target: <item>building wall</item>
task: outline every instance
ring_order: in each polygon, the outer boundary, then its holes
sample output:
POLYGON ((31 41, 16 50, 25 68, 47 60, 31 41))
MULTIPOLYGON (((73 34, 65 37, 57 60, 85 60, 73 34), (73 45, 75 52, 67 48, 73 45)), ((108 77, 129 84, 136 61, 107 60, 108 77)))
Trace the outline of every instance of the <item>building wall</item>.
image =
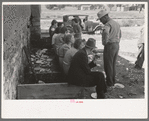
MULTIPOLYGON (((30 43, 31 27, 32 29, 31 23, 35 24, 34 23, 31 19, 32 7, 31 5, 4 5, 3 8, 3 83, 2 81, 3 87, 3 98, 6 99, 16 99, 17 97, 17 85, 24 82, 24 69, 28 64, 27 62, 25 53, 24 53, 22 48, 23 46, 30 47, 30 43)), ((35 32, 39 31, 41 30, 36 30, 36 31, 32 30, 32 32, 37 33, 35 32)), ((38 24, 38 29, 40 29, 39 26, 38 24)))

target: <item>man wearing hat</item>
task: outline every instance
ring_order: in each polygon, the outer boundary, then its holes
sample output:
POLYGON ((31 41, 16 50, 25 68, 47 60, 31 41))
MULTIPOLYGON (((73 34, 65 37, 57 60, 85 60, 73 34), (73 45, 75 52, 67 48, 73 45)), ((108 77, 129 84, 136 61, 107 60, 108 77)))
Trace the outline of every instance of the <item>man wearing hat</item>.
POLYGON ((51 25, 49 29, 50 41, 49 45, 50 43, 50 49, 52 46, 52 38, 55 32, 55 30, 57 27, 57 21, 56 20, 52 20, 51 25))
POLYGON ((94 39, 93 38, 89 38, 84 48, 80 50, 73 56, 68 73, 68 83, 80 86, 86 86, 91 87, 96 85, 97 98, 105 98, 105 94, 103 94, 107 91, 106 89, 106 85, 104 75, 102 72, 91 72, 91 68, 95 67, 97 65, 93 62, 96 60, 94 60, 88 64, 88 55, 92 53, 92 51, 95 47, 95 43, 96 43, 94 39))
POLYGON ((104 68, 106 75, 106 82, 107 86, 111 88, 112 87, 114 86, 116 79, 115 80, 116 72, 116 61, 119 49, 119 44, 121 36, 121 34, 120 25, 109 17, 108 14, 109 13, 108 10, 100 10, 97 14, 98 18, 104 25, 102 35, 102 43, 104 46, 104 54, 103 52, 104 59, 103 57, 104 63, 104 68))

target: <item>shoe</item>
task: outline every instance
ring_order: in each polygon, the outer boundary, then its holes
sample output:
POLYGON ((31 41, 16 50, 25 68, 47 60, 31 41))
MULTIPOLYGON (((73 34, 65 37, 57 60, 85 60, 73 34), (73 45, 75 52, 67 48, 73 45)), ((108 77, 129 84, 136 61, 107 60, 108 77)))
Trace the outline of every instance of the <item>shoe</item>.
POLYGON ((142 70, 140 69, 142 68, 137 65, 136 65, 133 67, 139 70, 142 70))
POLYGON ((97 93, 92 93, 91 96, 93 99, 97 99, 97 93))
POLYGON ((107 91, 110 91, 114 89, 116 87, 114 86, 107 86, 107 91))
POLYGON ((125 86, 123 84, 117 83, 114 85, 114 88, 124 88, 125 86))
POLYGON ((105 94, 104 93, 100 93, 98 97, 97 94, 98 93, 92 93, 91 96, 93 99, 105 99, 105 94))

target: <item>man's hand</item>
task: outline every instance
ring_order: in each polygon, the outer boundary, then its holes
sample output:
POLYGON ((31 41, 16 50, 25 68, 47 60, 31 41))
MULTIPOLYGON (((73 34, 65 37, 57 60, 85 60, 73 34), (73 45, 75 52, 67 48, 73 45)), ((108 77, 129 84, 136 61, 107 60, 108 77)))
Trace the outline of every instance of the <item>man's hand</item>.
POLYGON ((96 48, 91 52, 96 53, 103 53, 103 51, 105 50, 96 48))
POLYGON ((99 58, 94 58, 93 62, 97 65, 95 66, 99 66, 100 65, 98 59, 99 58))

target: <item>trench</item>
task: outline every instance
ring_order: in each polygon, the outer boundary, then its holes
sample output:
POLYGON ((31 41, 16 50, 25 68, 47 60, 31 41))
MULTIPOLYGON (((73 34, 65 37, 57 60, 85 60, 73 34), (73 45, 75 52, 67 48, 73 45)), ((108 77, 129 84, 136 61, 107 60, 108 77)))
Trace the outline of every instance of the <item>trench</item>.
MULTIPOLYGON (((50 43, 49 45, 50 37, 46 37, 48 36, 48 34, 47 32, 45 38, 44 35, 46 33, 43 33, 42 37, 38 43, 34 44, 30 50, 30 52, 26 50, 26 55, 29 61, 28 62, 28 66, 26 66, 25 71, 25 81, 21 84, 25 84, 46 83, 65 83, 67 82, 66 77, 62 70, 61 69, 59 64, 59 60, 57 56, 55 55, 54 50, 55 49, 50 49, 50 43)), ((91 70, 94 71, 103 71, 103 67, 102 58, 103 55, 101 53, 100 57, 101 57, 99 61, 100 67, 95 67, 91 70)))
POLYGON ((39 41, 38 43, 34 44, 30 50, 30 52, 26 52, 26 57, 27 55, 29 62, 28 60, 28 65, 25 69, 25 78, 23 84, 27 84, 44 83, 59 83, 66 82, 65 76, 64 75, 61 70, 59 65, 58 58, 54 53, 54 50, 49 48, 50 47, 49 43, 50 39, 49 37, 42 37, 39 41))

